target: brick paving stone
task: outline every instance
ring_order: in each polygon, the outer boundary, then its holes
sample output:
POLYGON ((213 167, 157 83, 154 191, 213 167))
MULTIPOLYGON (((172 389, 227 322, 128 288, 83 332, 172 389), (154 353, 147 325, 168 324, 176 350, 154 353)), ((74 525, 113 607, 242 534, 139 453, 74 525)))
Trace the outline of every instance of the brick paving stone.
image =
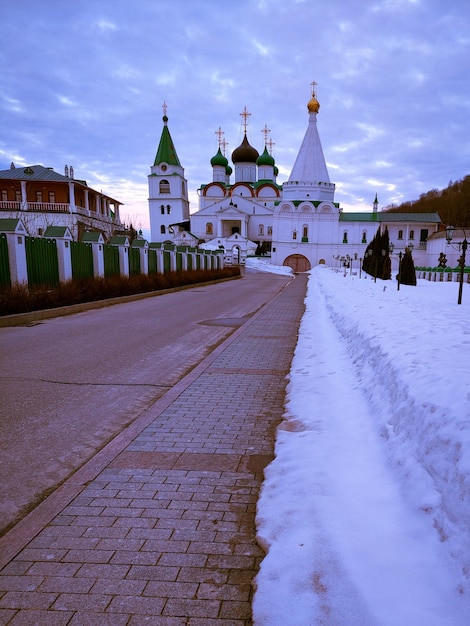
POLYGON ((148 419, 145 428, 119 450, 109 464, 83 485, 83 489, 27 541, 0 573, 0 625, 139 626, 146 624, 161 626, 244 626, 251 624, 252 583, 264 553, 255 541, 256 504, 266 465, 273 459, 275 430, 282 417, 286 383, 304 305, 306 278, 299 276, 218 348, 199 368, 197 375, 182 380, 170 404, 148 419))

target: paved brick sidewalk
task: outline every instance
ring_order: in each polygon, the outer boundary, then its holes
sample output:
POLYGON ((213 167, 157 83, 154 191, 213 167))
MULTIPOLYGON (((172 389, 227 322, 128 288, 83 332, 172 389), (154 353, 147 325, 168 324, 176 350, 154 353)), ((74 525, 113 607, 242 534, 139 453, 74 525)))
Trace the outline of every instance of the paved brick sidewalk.
MULTIPOLYGON (((251 624, 252 579, 256 576, 262 553, 255 540, 255 508, 265 466, 272 459, 275 429, 282 416, 286 379, 296 342, 299 322, 304 310, 306 276, 299 276, 140 418, 95 457, 22 522, 0 540, 0 625, 137 626, 147 624, 162 626, 231 626, 251 624)), ((166 364, 155 363, 157 369, 166 364)))

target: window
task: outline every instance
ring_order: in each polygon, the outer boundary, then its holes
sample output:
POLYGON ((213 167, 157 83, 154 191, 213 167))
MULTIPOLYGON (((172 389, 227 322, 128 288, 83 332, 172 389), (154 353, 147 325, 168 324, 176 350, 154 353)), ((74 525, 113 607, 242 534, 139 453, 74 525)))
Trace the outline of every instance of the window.
POLYGON ((1 194, 2 196, 2 201, 4 202, 8 201, 8 194, 7 190, 2 190, 1 194))
POLYGON ((363 231, 362 236, 362 243, 367 243, 367 232, 365 231, 363 231))
POLYGON ((267 234, 268 236, 272 236, 272 226, 268 226, 267 230, 267 234))
POLYGON ((410 230, 409 237, 410 240, 414 240, 415 232, 414 230, 410 230))
POLYGON ((42 201, 42 193, 41 191, 37 191, 36 194, 36 202, 41 203, 42 201))
POLYGON ((165 209, 164 205, 162 205, 160 206, 161 214, 164 214, 165 213, 165 209))
POLYGON ((264 225, 262 224, 259 225, 259 230, 258 234, 261 236, 265 235, 264 234, 264 225))
POLYGON ((213 233, 213 223, 211 222, 207 222, 206 225, 206 235, 212 235, 213 233))
POLYGON ((165 232, 165 226, 163 225, 161 225, 160 230, 161 234, 165 234, 166 230, 165 232))
POLYGON ((50 192, 49 193, 49 203, 54 204, 56 201, 55 194, 56 193, 52 191, 50 192))
POLYGON ((297 232, 298 231, 294 230, 292 236, 293 240, 296 240, 297 238, 297 232))
POLYGON ((309 229, 307 224, 306 226, 305 223, 302 228, 302 242, 304 243, 308 242, 308 233, 309 229))
POLYGON ((349 232, 345 231, 343 233, 343 243, 348 243, 348 233, 349 232))
POLYGON ((17 202, 21 202, 21 193, 20 191, 16 191, 15 194, 15 198, 17 202))
POLYGON ((398 238, 399 240, 403 239, 403 230, 399 230, 398 233, 398 238))
POLYGON ((159 184, 159 189, 161 194, 169 194, 170 192, 170 186, 169 181, 164 179, 165 180, 161 180, 159 184))
POLYGON ((171 209, 170 205, 167 205, 167 214, 171 214, 171 209))

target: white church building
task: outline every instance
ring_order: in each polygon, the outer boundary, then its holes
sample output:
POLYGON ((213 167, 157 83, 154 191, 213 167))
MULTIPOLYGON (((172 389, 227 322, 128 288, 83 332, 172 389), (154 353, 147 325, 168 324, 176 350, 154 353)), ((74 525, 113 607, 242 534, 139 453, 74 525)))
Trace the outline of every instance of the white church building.
POLYGON ((168 120, 164 104, 163 129, 156 157, 149 176, 149 204, 152 241, 224 249, 226 262, 243 264, 247 256, 266 251, 275 265, 288 265, 296 271, 306 271, 321 263, 333 266, 358 263, 379 228, 387 229, 395 258, 408 247, 412 247, 415 265, 434 265, 437 259, 427 259, 427 239, 440 228, 439 214, 378 212, 377 196, 369 212, 343 212, 335 198, 335 184, 330 181, 317 126, 320 105, 314 88, 307 106, 308 125, 289 179, 281 185, 277 180, 278 170, 270 150, 272 146, 265 126, 265 146, 261 154, 249 143, 247 135, 247 119, 250 114, 245 108, 241 114, 244 120, 244 137, 242 143, 231 153, 232 168, 224 154, 223 132, 219 129, 219 150, 211 160, 212 180, 198 188, 199 204, 197 212, 189 214, 188 186, 168 129, 168 120))

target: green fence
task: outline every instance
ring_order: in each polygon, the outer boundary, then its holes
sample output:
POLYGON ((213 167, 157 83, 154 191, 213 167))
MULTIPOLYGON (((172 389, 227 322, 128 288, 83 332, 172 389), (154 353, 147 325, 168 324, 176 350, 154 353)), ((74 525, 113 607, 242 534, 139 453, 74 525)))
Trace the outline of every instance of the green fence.
POLYGON ((3 233, 0 233, 0 286, 11 286, 11 279, 9 263, 8 248, 7 236, 3 233))
POLYGON ((128 249, 129 257, 129 275, 137 275, 141 273, 140 250, 137 248, 132 248, 132 247, 128 249))
POLYGON ((171 272, 171 254, 169 251, 165 250, 163 252, 163 259, 164 273, 168 273, 171 272))
POLYGON ((56 239, 25 237, 25 247, 28 278, 28 283, 30 287, 44 284, 51 286, 57 286, 59 283, 59 275, 56 239))
POLYGON ((71 250, 72 278, 77 279, 93 278, 94 274, 92 244, 83 242, 76 242, 70 242, 71 250))
POLYGON ((104 256, 104 272, 106 277, 120 274, 119 257, 119 252, 118 247, 106 244, 103 248, 104 256))
POLYGON ((157 255, 156 250, 152 249, 148 249, 148 270, 149 274, 152 274, 157 272, 157 255))

